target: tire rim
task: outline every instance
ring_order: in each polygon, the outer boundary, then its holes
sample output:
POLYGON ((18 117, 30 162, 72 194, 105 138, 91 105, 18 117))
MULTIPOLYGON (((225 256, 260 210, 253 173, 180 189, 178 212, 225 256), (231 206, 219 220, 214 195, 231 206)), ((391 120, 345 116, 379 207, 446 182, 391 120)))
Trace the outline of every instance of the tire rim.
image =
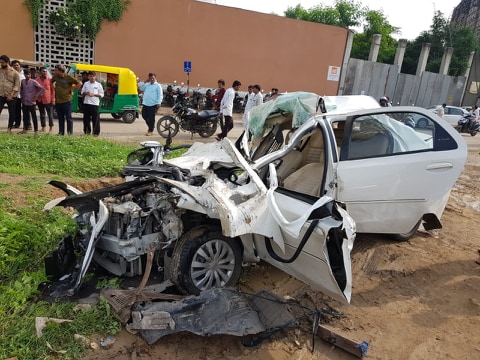
POLYGON ((175 124, 170 120, 165 120, 165 121, 160 123, 161 130, 160 133, 163 134, 174 133, 175 131, 175 124))
POLYGON ((226 242, 219 240, 210 240, 203 244, 193 255, 190 273, 193 282, 198 289, 203 290, 218 287, 226 286, 232 276, 235 266, 235 256, 233 250, 226 242))

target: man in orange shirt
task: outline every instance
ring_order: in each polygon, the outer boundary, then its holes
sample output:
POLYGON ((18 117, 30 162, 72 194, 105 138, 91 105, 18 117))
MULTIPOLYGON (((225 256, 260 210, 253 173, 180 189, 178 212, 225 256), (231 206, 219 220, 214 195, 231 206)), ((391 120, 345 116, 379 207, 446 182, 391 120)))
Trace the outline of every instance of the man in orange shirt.
POLYGON ((40 132, 45 132, 46 124, 46 117, 48 117, 49 129, 49 133, 52 133, 53 129, 53 114, 52 109, 55 102, 55 89, 53 85, 52 85, 48 76, 48 70, 44 67, 40 67, 40 75, 35 80, 46 89, 42 96, 37 97, 37 105, 39 110, 41 127, 40 132))

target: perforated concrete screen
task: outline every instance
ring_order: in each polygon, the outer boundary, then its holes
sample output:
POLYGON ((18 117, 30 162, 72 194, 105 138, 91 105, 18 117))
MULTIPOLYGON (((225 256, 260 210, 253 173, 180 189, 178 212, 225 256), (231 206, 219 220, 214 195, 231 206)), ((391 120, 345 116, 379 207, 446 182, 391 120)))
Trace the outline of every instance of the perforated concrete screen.
POLYGON ((80 63, 93 63, 94 55, 94 42, 88 39, 70 39, 56 34, 54 26, 49 22, 48 17, 49 13, 56 10, 60 7, 66 7, 66 0, 48 1, 40 15, 39 20, 39 24, 35 32, 35 60, 47 63, 53 66, 57 64, 80 63))

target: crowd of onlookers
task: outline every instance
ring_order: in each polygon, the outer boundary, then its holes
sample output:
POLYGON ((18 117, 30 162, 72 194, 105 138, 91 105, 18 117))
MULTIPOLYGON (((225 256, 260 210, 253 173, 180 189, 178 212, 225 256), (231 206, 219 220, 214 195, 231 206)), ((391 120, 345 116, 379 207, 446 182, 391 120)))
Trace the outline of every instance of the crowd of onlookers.
MULTIPOLYGON (((8 125, 7 132, 11 134, 13 129, 22 129, 16 134, 27 134, 33 130, 33 134, 54 132, 54 118, 58 118, 58 135, 73 135, 72 103, 73 89, 78 89, 79 99, 78 105, 83 114, 83 133, 98 136, 100 132, 100 122, 99 111, 100 99, 105 95, 102 85, 96 81, 96 75, 94 71, 83 72, 81 81, 66 72, 66 68, 62 65, 55 66, 53 76, 45 66, 39 69, 23 67, 19 60, 12 60, 6 55, 0 55, 0 114, 6 104, 8 111, 8 125), (40 116, 40 125, 37 118, 37 106, 40 116)), ((216 137, 217 141, 223 139, 233 127, 233 104, 241 85, 241 81, 235 80, 230 88, 226 89, 224 80, 220 78, 215 98, 215 107, 219 112, 221 131, 216 137)), ((148 127, 147 136, 153 135, 155 124, 155 116, 162 103, 163 95, 162 87, 157 81, 154 73, 148 73, 148 79, 138 88, 142 93, 142 109, 141 113, 148 127)), ((265 101, 273 99, 278 96, 278 89, 274 88, 265 98, 262 94, 260 84, 248 85, 248 92, 245 96, 244 102, 243 127, 247 127, 249 110, 265 101)))
POLYGON ((18 60, 12 60, 6 55, 0 55, 0 114, 6 104, 8 109, 8 125, 7 132, 11 134, 13 129, 22 128, 17 134, 26 134, 33 130, 34 134, 41 132, 53 133, 54 124, 54 108, 58 122, 58 135, 73 134, 72 103, 73 88, 77 88, 81 97, 81 103, 83 115, 83 133, 98 136, 100 132, 99 109, 100 98, 104 96, 103 86, 96 79, 96 75, 93 71, 83 74, 82 82, 66 73, 66 68, 62 65, 56 65, 52 76, 46 67, 41 67, 38 71, 34 68, 23 68, 18 60), (36 111, 37 106, 40 114, 40 128, 39 126, 36 111))

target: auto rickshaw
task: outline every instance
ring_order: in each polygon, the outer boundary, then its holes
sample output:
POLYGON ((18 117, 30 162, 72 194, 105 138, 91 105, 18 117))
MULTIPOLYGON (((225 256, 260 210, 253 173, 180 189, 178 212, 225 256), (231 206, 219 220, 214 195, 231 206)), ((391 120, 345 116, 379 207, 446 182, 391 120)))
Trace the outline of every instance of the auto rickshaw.
MULTIPOLYGON (((104 97, 100 100, 99 113, 110 113, 114 119, 121 119, 126 123, 133 123, 138 116, 139 112, 139 99, 137 85, 137 78, 133 71, 127 68, 88 64, 70 64, 67 68, 67 73, 72 76, 82 81, 82 72, 94 71, 96 74, 96 80, 101 83, 104 89, 104 97)), ((72 112, 82 112, 82 105, 81 88, 75 88, 72 99, 72 112)))

